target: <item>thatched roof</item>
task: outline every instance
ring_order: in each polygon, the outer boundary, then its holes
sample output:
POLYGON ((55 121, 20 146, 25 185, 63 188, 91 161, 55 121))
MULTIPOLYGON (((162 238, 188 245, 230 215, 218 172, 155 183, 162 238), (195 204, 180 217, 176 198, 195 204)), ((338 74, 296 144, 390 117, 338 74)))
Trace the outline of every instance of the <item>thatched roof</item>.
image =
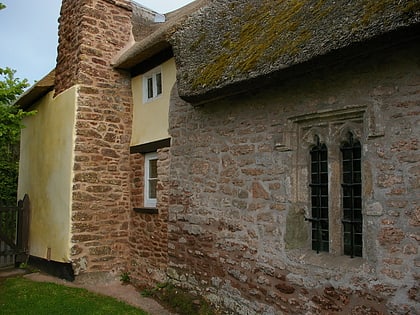
POLYGON ((55 69, 52 71, 39 81, 37 82, 24 93, 19 98, 15 103, 15 105, 23 109, 27 109, 35 103, 38 99, 54 89, 55 69))
POLYGON ((420 19, 420 2, 416 0, 361 0, 357 1, 339 0, 332 1, 318 0, 236 0, 232 1, 214 0, 199 12, 193 14, 174 35, 171 41, 178 68, 178 85, 180 96, 190 101, 199 102, 222 94, 240 83, 275 74, 286 68, 300 64, 319 56, 368 40, 380 35, 419 23, 420 19))
POLYGON ((171 47, 169 40, 178 27, 193 13, 205 5, 210 0, 197 0, 177 10, 165 14, 165 22, 151 23, 144 23, 140 15, 136 13, 136 8, 133 12, 133 32, 135 36, 135 42, 121 53, 114 62, 114 67, 124 69, 129 69, 160 52, 171 47), (142 29, 142 32, 136 31, 142 29), (136 34, 141 34, 137 36, 136 34))

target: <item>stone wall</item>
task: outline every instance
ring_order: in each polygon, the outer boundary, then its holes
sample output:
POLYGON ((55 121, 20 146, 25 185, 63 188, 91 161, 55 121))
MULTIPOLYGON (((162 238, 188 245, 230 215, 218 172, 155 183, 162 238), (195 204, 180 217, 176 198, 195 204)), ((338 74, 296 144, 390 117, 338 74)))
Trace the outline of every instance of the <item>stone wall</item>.
MULTIPOLYGON (((228 309, 235 314, 278 314, 282 312, 296 314, 335 312, 343 314, 415 314, 420 301, 418 281, 420 277, 419 240, 420 211, 418 203, 419 187, 418 116, 420 112, 420 45, 411 43, 373 54, 341 64, 284 81, 273 81, 271 85, 236 96, 194 107, 178 98, 173 99, 170 110, 170 134, 172 138, 169 207, 169 276, 179 285, 204 295, 211 301, 228 309), (317 254, 310 249, 309 223, 304 221, 310 207, 308 198, 306 141, 311 130, 318 130, 329 141, 348 128, 354 129, 363 145, 363 182, 364 248, 363 258, 342 257, 339 245, 336 252, 317 254)), ((338 167, 336 159, 331 166, 332 171, 338 167)), ((329 190, 339 192, 339 185, 329 190)))
POLYGON ((98 271, 115 271, 125 268, 128 251, 128 242, 129 214, 131 210, 130 197, 130 170, 129 149, 131 132, 132 104, 130 77, 128 73, 117 71, 111 66, 111 60, 128 42, 131 31, 131 7, 129 1, 99 0, 85 0, 81 1, 63 0, 60 21, 58 54, 56 72, 56 94, 74 85, 78 85, 78 92, 75 134, 75 153, 72 201, 72 248, 71 257, 75 273, 98 271))
POLYGON ((143 195, 144 175, 144 157, 141 153, 132 154, 132 194, 133 206, 140 209, 136 211, 131 211, 130 220, 130 234, 129 238, 130 252, 128 270, 134 283, 139 287, 149 286, 154 283, 159 282, 164 282, 166 279, 166 272, 168 260, 168 182, 170 155, 169 148, 158 149, 158 174, 157 213, 148 213, 147 208, 143 213, 141 208, 144 207, 143 195))
POLYGON ((130 155, 131 177, 131 202, 133 208, 140 208, 144 206, 144 163, 145 163, 144 159, 144 155, 140 153, 135 153, 130 155))

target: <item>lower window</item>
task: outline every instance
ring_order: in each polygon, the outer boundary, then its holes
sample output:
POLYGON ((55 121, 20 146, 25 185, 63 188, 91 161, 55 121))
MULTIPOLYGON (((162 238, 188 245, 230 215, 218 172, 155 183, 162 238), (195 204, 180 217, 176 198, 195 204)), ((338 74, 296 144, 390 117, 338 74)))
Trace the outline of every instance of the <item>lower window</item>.
POLYGON ((157 152, 147 153, 145 156, 145 170, 144 175, 145 173, 144 196, 144 207, 156 207, 157 195, 157 183, 158 179, 157 168, 157 152))

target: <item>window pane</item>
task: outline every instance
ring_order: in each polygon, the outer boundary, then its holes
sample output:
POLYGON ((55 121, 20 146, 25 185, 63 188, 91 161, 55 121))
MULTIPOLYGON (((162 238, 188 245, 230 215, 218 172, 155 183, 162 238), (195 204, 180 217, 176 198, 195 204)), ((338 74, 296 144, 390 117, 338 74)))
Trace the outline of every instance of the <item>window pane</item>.
POLYGON ((153 179, 156 178, 157 178, 157 159, 154 159, 149 161, 149 178, 153 179))
POLYGON ((360 172, 356 172, 354 173, 354 177, 353 179, 354 183, 361 183, 361 174, 360 172))
POLYGON ((147 79, 147 89, 148 99, 153 98, 154 94, 153 96, 153 81, 152 77, 151 77, 147 79))
POLYGON ((161 73, 157 73, 156 76, 156 95, 158 95, 162 94, 162 78, 161 73))
POLYGON ((145 178, 144 185, 144 201, 146 207, 155 207, 156 205, 157 184, 158 180, 157 166, 157 152, 152 152, 154 153, 149 153, 145 155, 145 170, 144 174, 145 178))
POLYGON ((342 158, 342 177, 343 181, 342 188, 343 196, 342 202, 343 206, 344 232, 343 236, 344 246, 344 254, 352 256, 362 256, 363 231, 362 218, 362 206, 361 159, 361 147, 359 142, 353 142, 353 135, 349 132, 349 140, 341 146, 342 158))
POLYGON ((312 205, 311 203, 312 216, 311 220, 312 224, 312 249, 318 251, 329 251, 329 230, 328 215, 329 217, 328 208, 328 173, 327 150, 326 146, 324 144, 320 144, 318 138, 318 144, 310 151, 311 163, 311 171, 310 169, 311 177, 311 195, 312 205))
POLYGON ((156 199, 157 182, 157 179, 150 179, 149 182, 149 193, 148 195, 149 199, 156 199))

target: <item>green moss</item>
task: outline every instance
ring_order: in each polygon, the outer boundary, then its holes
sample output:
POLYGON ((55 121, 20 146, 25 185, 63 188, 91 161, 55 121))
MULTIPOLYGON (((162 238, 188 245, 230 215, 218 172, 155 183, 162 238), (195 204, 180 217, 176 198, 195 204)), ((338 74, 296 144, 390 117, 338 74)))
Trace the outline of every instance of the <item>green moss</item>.
MULTIPOLYGON (((418 11, 420 10, 420 2, 416 1, 402 1, 388 0, 374 1, 364 0, 363 13, 360 20, 353 24, 352 27, 354 29, 358 29, 366 27, 374 21, 377 17, 382 15, 389 8, 394 8, 394 10, 407 14, 408 13, 418 11)), ((383 23, 387 23, 389 21, 382 20, 383 23)))
POLYGON ((408 3, 401 6, 401 8, 402 12, 406 13, 415 12, 419 12, 420 10, 420 2, 418 1, 412 1, 408 3))
POLYGON ((186 292, 181 289, 177 288, 171 284, 163 283, 164 284, 159 284, 154 288, 150 290, 145 291, 141 294, 144 296, 149 296, 155 298, 159 300, 169 308, 175 311, 179 314, 184 315, 189 315, 193 314, 202 315, 214 315, 218 314, 210 305, 210 304, 203 299, 199 297, 186 292))
POLYGON ((201 32, 201 34, 199 38, 193 43, 192 43, 190 47, 191 51, 193 51, 197 50, 197 49, 201 44, 204 40, 206 36, 205 33, 206 32, 201 32))
MULTIPOLYGON (((239 10, 234 18, 223 27, 232 25, 221 37, 219 43, 220 47, 212 47, 208 54, 210 59, 191 75, 193 79, 192 88, 203 88, 222 84, 231 78, 242 77, 265 66, 270 62, 295 60, 299 54, 303 54, 302 49, 313 37, 315 31, 328 31, 328 15, 332 14, 336 6, 325 0, 312 1, 308 0, 262 0, 259 2, 241 6, 236 6, 234 10, 239 10)), ((390 22, 382 19, 395 8, 405 15, 420 9, 419 1, 407 1, 383 0, 379 1, 367 0, 360 0, 362 4, 354 4, 355 7, 347 8, 341 8, 343 14, 346 15, 346 11, 361 7, 360 15, 347 17, 358 19, 353 24, 344 22, 340 27, 340 31, 348 34, 363 31, 374 21, 380 20, 385 24, 390 22)), ((334 29, 331 34, 331 40, 334 41, 334 29)), ((201 42, 201 37, 194 43, 201 42)))
MULTIPOLYGON (((313 35, 310 30, 299 28, 302 20, 303 10, 308 1, 286 1, 282 0, 270 1, 266 0, 261 2, 258 8, 250 4, 242 8, 241 17, 233 19, 233 25, 242 24, 240 30, 233 29, 225 33, 221 46, 221 54, 216 56, 201 68, 197 70, 193 84, 194 88, 216 85, 230 78, 242 73, 247 73, 269 60, 276 60, 283 55, 295 55, 299 53, 299 47, 313 35), (279 34, 284 34, 285 39, 279 46, 279 34)), ((332 9, 325 5, 325 0, 319 0, 309 13, 323 19, 332 9)))

